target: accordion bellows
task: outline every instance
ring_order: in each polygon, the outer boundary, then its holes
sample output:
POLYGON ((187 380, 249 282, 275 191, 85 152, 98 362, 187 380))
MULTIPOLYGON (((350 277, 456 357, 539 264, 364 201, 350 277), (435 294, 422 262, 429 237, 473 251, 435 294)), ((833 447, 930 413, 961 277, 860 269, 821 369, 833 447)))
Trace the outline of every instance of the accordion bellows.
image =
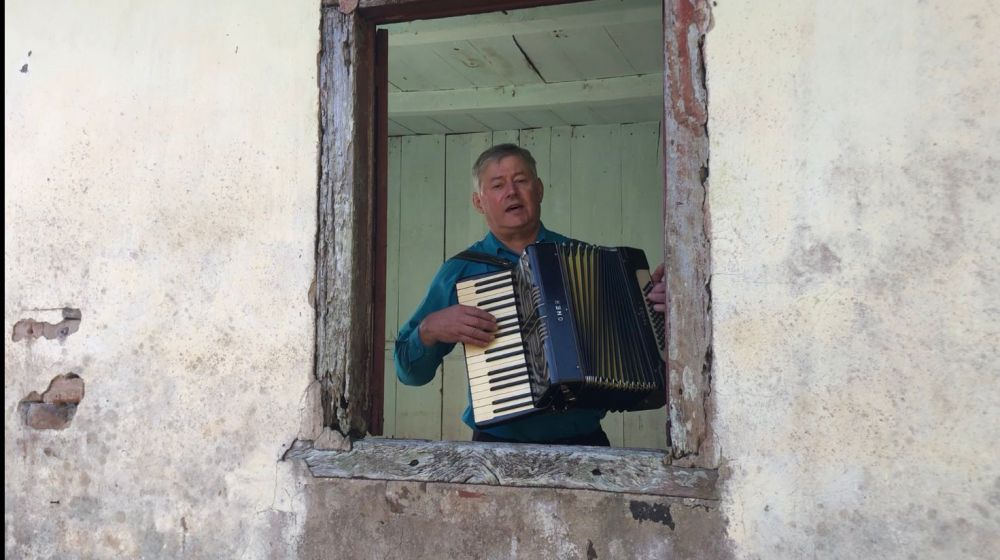
POLYGON ((494 426, 531 414, 574 407, 606 409, 613 411, 661 408, 666 400, 664 349, 665 333, 663 315, 652 310, 644 295, 652 288, 647 260, 641 250, 625 247, 609 248, 575 242, 563 244, 539 243, 528 246, 514 269, 463 279, 457 285, 459 303, 476 306, 495 315, 500 326, 495 340, 486 347, 464 346, 475 422, 478 427, 494 426))

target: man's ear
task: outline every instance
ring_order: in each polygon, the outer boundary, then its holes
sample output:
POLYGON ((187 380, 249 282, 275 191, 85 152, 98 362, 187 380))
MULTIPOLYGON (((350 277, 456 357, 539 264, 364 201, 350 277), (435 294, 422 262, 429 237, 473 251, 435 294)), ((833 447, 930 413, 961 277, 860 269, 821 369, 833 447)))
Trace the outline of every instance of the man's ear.
POLYGON ((482 206, 481 197, 478 191, 474 191, 472 194, 472 202, 474 207, 480 214, 484 214, 482 206))
POLYGON ((544 186, 542 180, 536 177, 535 181, 537 182, 538 196, 539 203, 543 200, 544 192, 544 186))

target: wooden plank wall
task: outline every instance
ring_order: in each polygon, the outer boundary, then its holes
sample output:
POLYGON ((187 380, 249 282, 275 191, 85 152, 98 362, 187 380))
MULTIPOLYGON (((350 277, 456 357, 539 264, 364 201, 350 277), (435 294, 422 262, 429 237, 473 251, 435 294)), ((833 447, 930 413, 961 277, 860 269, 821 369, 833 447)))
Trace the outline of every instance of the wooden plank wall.
MULTIPOLYGON (((663 218, 662 151, 659 122, 546 128, 449 135, 391 137, 389 144, 389 234, 386 318, 385 437, 432 439, 469 440, 472 432, 459 420, 467 399, 463 355, 458 349, 446 359, 442 370, 431 384, 417 388, 405 386, 396 381, 391 351, 400 324, 410 316, 424 296, 427 285, 444 258, 455 254, 486 234, 483 218, 472 208, 471 196, 474 185, 470 171, 477 156, 490 145, 506 142, 519 143, 534 154, 545 189, 542 218, 547 228, 575 238, 605 245, 625 245, 643 248, 653 268, 663 256, 663 218)), ((639 413, 609 414, 603 423, 614 446, 666 449, 666 409, 639 413)))

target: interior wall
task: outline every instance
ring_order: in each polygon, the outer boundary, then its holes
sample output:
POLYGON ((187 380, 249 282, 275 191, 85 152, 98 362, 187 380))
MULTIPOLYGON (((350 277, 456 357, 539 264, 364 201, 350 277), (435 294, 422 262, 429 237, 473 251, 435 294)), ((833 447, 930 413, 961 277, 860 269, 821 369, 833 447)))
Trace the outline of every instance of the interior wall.
MULTIPOLYGON (((543 128, 465 134, 392 137, 389 142, 389 234, 387 275, 385 405, 385 436, 392 437, 443 440, 470 440, 472 431, 460 421, 468 400, 464 355, 460 347, 448 355, 433 382, 421 387, 410 387, 396 381, 392 351, 399 326, 407 321, 426 294, 427 287, 444 259, 455 255, 486 235, 485 221, 472 205, 473 182, 471 170, 480 153, 493 145, 508 142, 518 143, 533 153, 544 188, 542 220, 549 229, 580 240, 608 246, 630 246, 643 249, 652 268, 662 261, 662 147, 659 122, 543 128)), ((654 411, 609 414, 603 423, 613 446, 666 448, 666 408, 654 411)))
POLYGON ((1000 143, 1000 65, 1000 17, 991 1, 880 3, 858 2, 719 2, 706 43, 711 141, 709 204, 711 213, 715 431, 729 474, 723 503, 737 558, 993 558, 1000 549, 1000 468, 994 443, 1000 419, 1000 351, 1000 199, 997 195, 1000 143))

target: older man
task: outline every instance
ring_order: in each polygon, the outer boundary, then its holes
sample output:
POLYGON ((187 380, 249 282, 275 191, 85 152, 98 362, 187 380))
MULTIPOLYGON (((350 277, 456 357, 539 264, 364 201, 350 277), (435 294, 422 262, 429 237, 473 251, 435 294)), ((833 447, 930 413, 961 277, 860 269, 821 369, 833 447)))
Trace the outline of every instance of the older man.
MULTIPOLYGON (((472 251, 515 262, 526 247, 537 241, 565 242, 569 238, 544 228, 540 220, 544 186, 537 174, 535 161, 529 151, 512 144, 503 144, 489 148, 478 157, 473 170, 478 187, 472 194, 472 204, 484 217, 490 233, 468 248, 472 251)), ((458 304, 455 283, 464 277, 496 271, 500 267, 489 264, 451 258, 442 265, 432 282, 426 296, 412 317, 401 327, 395 350, 396 372, 401 382, 408 385, 424 385, 432 380, 443 359, 458 342, 484 347, 493 340, 497 327, 496 319, 488 313, 475 307, 458 304)), ((599 423, 606 410, 578 409, 534 415, 484 430, 475 429, 470 403, 463 415, 463 421, 472 428, 474 441, 497 441, 587 445, 610 445, 599 423)), ((661 311, 665 297, 662 266, 653 274, 657 285, 649 297, 661 311)))

